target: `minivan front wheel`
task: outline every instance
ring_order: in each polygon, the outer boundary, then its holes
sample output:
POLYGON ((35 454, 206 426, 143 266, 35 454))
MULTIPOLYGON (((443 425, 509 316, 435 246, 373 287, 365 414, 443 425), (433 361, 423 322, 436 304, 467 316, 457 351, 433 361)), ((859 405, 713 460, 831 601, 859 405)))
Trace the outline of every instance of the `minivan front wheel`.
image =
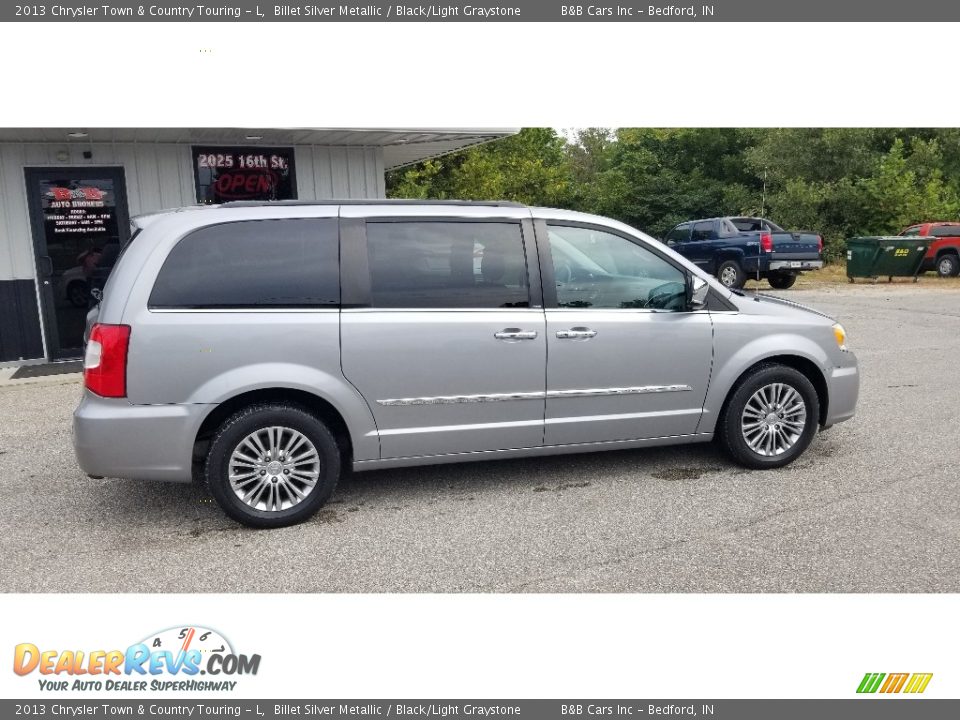
POLYGON ((211 443, 206 465, 206 479, 211 492, 224 511, 232 518, 248 526, 264 528, 287 526, 301 522, 312 516, 332 495, 340 475, 340 451, 330 431, 317 417, 300 407, 283 404, 257 404, 239 411, 224 422, 211 443))
POLYGON ((815 435, 819 420, 819 400, 814 386, 806 376, 792 367, 767 363, 750 372, 734 390, 719 421, 718 436, 725 449, 739 464, 756 469, 780 468, 788 464, 805 451, 815 435))

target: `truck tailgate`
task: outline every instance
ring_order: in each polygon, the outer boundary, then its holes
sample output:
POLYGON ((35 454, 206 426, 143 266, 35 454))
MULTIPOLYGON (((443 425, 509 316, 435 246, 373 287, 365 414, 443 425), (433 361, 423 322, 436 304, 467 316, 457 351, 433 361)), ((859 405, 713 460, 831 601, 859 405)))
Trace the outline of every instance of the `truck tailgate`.
POLYGON ((820 260, 820 235, 810 232, 778 232, 772 234, 772 248, 771 259, 784 260, 820 260))

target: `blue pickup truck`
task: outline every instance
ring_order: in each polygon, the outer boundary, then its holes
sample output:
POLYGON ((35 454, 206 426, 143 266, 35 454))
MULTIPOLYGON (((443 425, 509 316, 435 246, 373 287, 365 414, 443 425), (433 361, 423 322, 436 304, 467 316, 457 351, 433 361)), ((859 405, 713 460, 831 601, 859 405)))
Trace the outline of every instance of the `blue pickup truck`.
POLYGON ((684 222, 673 228, 664 238, 664 242, 673 249, 716 277, 728 288, 741 288, 748 279, 766 279, 774 289, 786 289, 792 287, 800 271, 822 269, 822 236, 811 232, 788 232, 767 219, 750 217, 721 217, 684 222))

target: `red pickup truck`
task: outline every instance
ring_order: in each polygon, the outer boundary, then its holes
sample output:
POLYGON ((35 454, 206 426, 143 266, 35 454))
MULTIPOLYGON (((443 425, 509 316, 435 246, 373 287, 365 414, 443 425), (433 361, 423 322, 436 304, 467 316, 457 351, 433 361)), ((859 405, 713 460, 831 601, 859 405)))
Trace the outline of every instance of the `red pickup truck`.
POLYGON ((960 274, 960 222, 930 222, 911 226, 901 232, 899 236, 929 237, 931 240, 920 271, 936 270, 941 277, 951 277, 960 274))

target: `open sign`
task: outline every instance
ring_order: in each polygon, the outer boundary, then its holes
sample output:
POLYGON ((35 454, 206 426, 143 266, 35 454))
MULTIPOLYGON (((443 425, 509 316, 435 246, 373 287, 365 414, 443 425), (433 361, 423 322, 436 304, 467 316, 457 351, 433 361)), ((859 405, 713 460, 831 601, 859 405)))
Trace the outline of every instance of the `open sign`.
POLYGON ((239 170, 235 169, 220 172, 213 184, 214 191, 219 198, 225 200, 256 199, 277 199, 277 192, 280 181, 279 173, 266 169, 239 170))

